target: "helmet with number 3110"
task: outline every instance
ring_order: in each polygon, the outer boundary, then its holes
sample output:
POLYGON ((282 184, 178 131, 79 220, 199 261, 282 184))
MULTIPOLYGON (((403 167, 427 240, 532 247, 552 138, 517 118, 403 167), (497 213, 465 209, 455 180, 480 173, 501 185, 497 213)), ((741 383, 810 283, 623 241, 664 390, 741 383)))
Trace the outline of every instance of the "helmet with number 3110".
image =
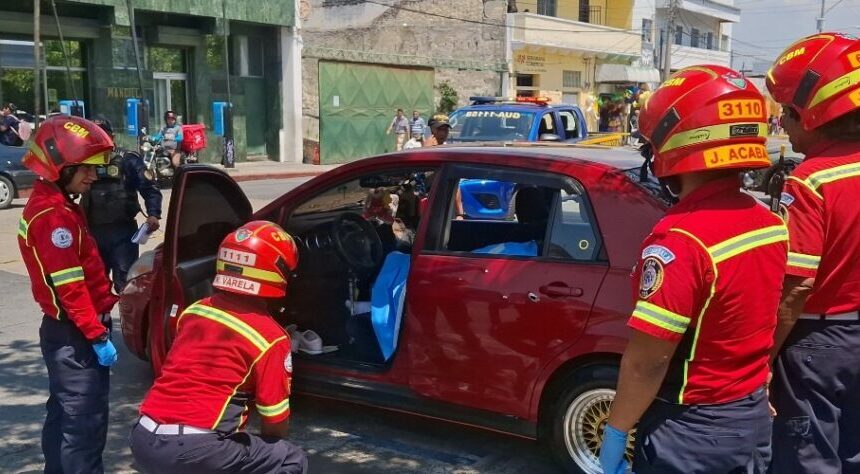
POLYGON ((840 33, 820 33, 799 40, 787 48, 768 72, 766 83, 768 89, 776 101, 794 108, 800 114, 802 127, 807 130, 812 130, 854 110, 860 109, 860 40, 840 33))
POLYGON ((215 288, 234 293, 271 298, 285 297, 289 277, 298 265, 298 250, 294 239, 275 223, 268 221, 252 221, 227 235, 223 240, 218 251, 216 267, 216 276, 213 283, 215 288))
POLYGON ((640 114, 640 133, 650 142, 654 155, 654 174, 659 178, 688 173, 735 168, 746 169, 769 167, 771 163, 765 146, 767 131, 765 100, 759 90, 739 73, 729 68, 715 65, 702 65, 683 69, 675 73, 652 94, 640 114))

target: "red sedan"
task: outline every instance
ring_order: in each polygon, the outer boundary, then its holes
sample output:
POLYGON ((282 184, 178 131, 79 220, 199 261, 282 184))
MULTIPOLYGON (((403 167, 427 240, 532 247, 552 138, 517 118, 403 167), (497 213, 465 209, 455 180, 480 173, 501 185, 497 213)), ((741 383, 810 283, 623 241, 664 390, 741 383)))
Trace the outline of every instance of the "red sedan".
POLYGON ((632 152, 563 147, 473 147, 463 146, 413 150, 350 163, 320 176, 287 193, 255 213, 239 186, 222 171, 203 165, 186 166, 177 176, 170 203, 164 244, 135 263, 120 304, 123 335, 132 353, 150 359, 157 374, 173 339, 176 318, 187 305, 211 293, 217 247, 226 234, 252 218, 278 222, 300 242, 300 262, 285 299, 272 306, 272 312, 285 327, 295 325, 293 344, 302 348, 295 358, 294 387, 299 392, 381 407, 546 441, 568 471, 600 473, 596 456, 628 334, 625 324, 633 305, 629 276, 641 242, 665 210, 651 182, 639 182, 640 157, 632 152), (462 201, 468 197, 488 208, 508 206, 481 219, 462 213, 462 201), (510 194, 506 202, 494 194, 501 188, 510 194))

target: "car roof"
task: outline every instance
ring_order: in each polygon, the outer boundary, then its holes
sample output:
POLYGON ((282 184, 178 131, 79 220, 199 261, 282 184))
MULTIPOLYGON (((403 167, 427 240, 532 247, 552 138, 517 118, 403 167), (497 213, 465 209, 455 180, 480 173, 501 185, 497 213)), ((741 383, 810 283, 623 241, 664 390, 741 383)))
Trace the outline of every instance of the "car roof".
MULTIPOLYGON (((444 150, 445 154, 451 153, 456 155, 480 153, 485 154, 496 154, 508 156, 527 156, 539 159, 586 163, 596 163, 613 169, 624 170, 642 166, 644 159, 635 148, 612 148, 595 146, 571 144, 551 144, 527 142, 513 142, 497 143, 477 142, 475 143, 459 143, 434 147, 410 149, 407 153, 414 154, 437 153, 444 150)), ((393 154, 399 155, 407 151, 393 154)))
POLYGON ((496 103, 487 103, 468 105, 457 109, 455 112, 466 110, 493 110, 516 111, 528 111, 532 112, 537 111, 557 109, 568 109, 577 108, 577 105, 567 104, 547 104, 539 103, 517 102, 498 102, 496 103))

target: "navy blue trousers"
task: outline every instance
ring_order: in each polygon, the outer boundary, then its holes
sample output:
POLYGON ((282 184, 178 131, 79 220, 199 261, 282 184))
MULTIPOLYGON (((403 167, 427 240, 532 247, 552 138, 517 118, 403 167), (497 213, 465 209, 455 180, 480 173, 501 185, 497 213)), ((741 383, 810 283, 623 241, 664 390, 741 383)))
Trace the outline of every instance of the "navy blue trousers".
POLYGON ((288 441, 274 438, 265 438, 242 431, 226 435, 216 433, 208 434, 190 434, 168 435, 154 434, 135 423, 130 434, 130 443, 136 467, 148 474, 175 473, 191 474, 218 473, 266 474, 305 474, 307 470, 307 458, 303 450, 288 441))
POLYGON ((49 398, 46 404, 47 414, 42 433, 42 448, 45 459, 45 473, 103 473, 102 454, 106 440, 109 404, 109 368, 100 365, 92 346, 76 326, 71 322, 44 317, 40 329, 40 346, 47 367, 49 380, 49 398))
POLYGON ((637 474, 759 474, 765 472, 770 458, 771 429, 772 425, 765 390, 761 389, 738 401, 716 405, 678 405, 656 400, 645 413, 637 427, 633 464, 633 471, 637 474))
POLYGON ((774 366, 774 375, 771 390, 771 398, 778 415, 774 422, 774 454, 772 473, 860 474, 860 321, 835 322, 798 320, 774 366))
POLYGON ((126 223, 111 225, 105 225, 91 226, 90 230, 97 243, 100 255, 105 265, 106 271, 110 273, 116 292, 120 294, 126 283, 128 272, 131 266, 139 258, 139 246, 130 241, 139 226, 133 220, 126 223))

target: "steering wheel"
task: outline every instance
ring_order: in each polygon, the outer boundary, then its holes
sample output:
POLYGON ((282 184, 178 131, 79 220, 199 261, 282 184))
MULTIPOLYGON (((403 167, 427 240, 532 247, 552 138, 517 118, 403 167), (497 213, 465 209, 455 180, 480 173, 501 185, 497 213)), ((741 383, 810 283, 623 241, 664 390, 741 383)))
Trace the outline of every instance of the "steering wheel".
POLYGON ((356 213, 343 213, 332 223, 332 238, 337 252, 347 265, 357 272, 366 273, 371 272, 380 266, 383 260, 384 252, 382 241, 372 224, 356 213))

